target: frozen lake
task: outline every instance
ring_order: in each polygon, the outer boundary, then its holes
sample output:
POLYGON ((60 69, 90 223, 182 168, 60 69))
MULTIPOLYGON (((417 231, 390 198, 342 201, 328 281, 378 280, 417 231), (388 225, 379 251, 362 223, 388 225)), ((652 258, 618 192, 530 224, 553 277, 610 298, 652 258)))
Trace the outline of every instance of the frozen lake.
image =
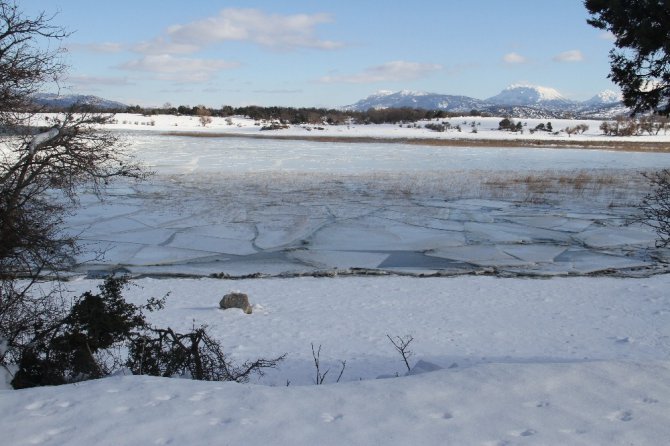
POLYGON ((216 138, 160 135, 155 132, 136 132, 129 135, 138 157, 154 167, 160 173, 229 172, 303 172, 336 173, 403 172, 479 170, 506 170, 521 171, 554 169, 565 170, 584 169, 652 169, 670 165, 670 154, 589 150, 583 149, 466 147, 422 146, 410 144, 329 142, 296 141, 231 137, 216 138))
POLYGON ((654 248, 655 234, 644 226, 626 224, 648 187, 639 172, 670 166, 670 154, 543 148, 457 148, 378 143, 324 143, 243 138, 203 138, 168 136, 137 132, 128 137, 134 151, 157 175, 142 185, 118 184, 103 204, 90 197, 83 199, 83 208, 69 220, 69 230, 80 235, 86 247, 76 271, 90 274, 121 268, 137 274, 246 275, 258 273, 273 275, 348 271, 352 268, 416 274, 481 272, 544 275, 587 274, 613 270, 629 274, 645 274, 659 270, 659 262, 668 260, 668 251, 654 248))

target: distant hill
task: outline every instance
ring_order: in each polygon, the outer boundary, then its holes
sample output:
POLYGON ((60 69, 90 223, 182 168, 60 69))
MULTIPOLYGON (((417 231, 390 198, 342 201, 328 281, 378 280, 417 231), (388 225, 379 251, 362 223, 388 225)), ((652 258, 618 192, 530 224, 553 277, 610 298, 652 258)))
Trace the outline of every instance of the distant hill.
POLYGON ((344 107, 345 110, 364 111, 371 108, 375 109, 384 108, 400 108, 404 107, 434 110, 441 110, 459 112, 466 112, 475 109, 480 109, 487 106, 486 102, 466 96, 449 95, 402 90, 398 92, 380 91, 350 106, 344 107))
POLYGON ((508 87, 497 95, 487 99, 487 103, 500 106, 530 106, 561 110, 574 107, 577 103, 564 98, 557 90, 547 87, 515 84, 508 87))
POLYGON ((508 87, 495 96, 482 100, 460 95, 451 95, 403 90, 398 92, 380 91, 351 105, 343 107, 344 110, 363 111, 370 109, 379 109, 404 107, 461 113, 475 110, 496 115, 508 115, 521 118, 558 118, 571 116, 578 117, 609 118, 629 111, 621 102, 621 97, 618 93, 607 90, 586 101, 580 102, 567 99, 553 88, 521 84, 516 84, 508 87))
POLYGON ((70 107, 75 104, 89 106, 98 110, 124 110, 129 106, 120 102, 105 99, 91 95, 62 95, 47 93, 41 93, 33 96, 33 101, 37 104, 55 110, 62 110, 70 107))
POLYGON ((618 93, 611 90, 606 90, 594 96, 590 99, 582 103, 585 105, 593 105, 598 106, 609 105, 623 102, 622 101, 622 94, 618 93))

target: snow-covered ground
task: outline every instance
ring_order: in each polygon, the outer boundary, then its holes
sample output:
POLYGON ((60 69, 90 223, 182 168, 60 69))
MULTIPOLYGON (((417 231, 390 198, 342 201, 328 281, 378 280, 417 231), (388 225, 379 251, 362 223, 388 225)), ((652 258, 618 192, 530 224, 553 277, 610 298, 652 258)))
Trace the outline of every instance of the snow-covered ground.
MULTIPOLYGON (((659 445, 670 439, 670 274, 636 278, 593 277, 511 278, 472 276, 426 278, 410 277, 304 277, 233 280, 138 278, 124 295, 136 304, 169 293, 165 310, 148 315, 153 323, 183 331, 205 323, 235 362, 288 353, 280 368, 246 385, 120 375, 74 385, 23 390, 0 390, 0 443, 62 445, 237 444, 476 445, 659 445), (235 289, 249 294, 254 313, 217 309, 220 297, 235 289), (412 377, 386 336, 412 336, 412 377), (330 370, 324 386, 315 386, 311 345, 321 346, 321 366, 330 370), (347 362, 341 381, 334 384, 342 360, 347 362)), ((436 272, 495 272, 506 275, 583 275, 606 270, 644 277, 667 266, 668 251, 653 248, 654 235, 647 227, 624 225, 648 187, 639 172, 670 167, 670 154, 568 149, 435 147, 398 144, 260 140, 245 138, 200 138, 161 135, 161 130, 198 130, 197 118, 119 116, 115 129, 128 131, 130 149, 157 173, 147 184, 114 184, 105 203, 83 194, 81 210, 68 219, 68 228, 105 257, 85 256, 68 288, 75 296, 98 285, 85 274, 122 267, 136 274, 271 274, 343 270, 355 267, 414 274, 436 272)), ((437 133, 397 126, 342 127, 323 130, 292 128, 284 132, 393 137, 499 137, 499 131, 437 133)), ((231 125, 216 119, 204 131, 260 134, 255 124, 236 117, 231 125)), ((598 125, 592 123, 584 140, 598 140, 598 125)), ((663 135, 632 140, 665 142, 663 135)), ((575 123, 553 121, 555 130, 575 123)), ((499 122, 473 118, 492 128, 499 122)))
MULTIPOLYGON (((670 319, 669 274, 642 279, 587 278, 521 279, 474 277, 420 279, 404 277, 319 279, 313 278, 226 281, 210 279, 141 279, 125 293, 134 303, 171 291, 165 311, 150 314, 152 322, 182 330, 206 323, 234 361, 288 354, 281 368, 248 385, 123 376, 72 385, 16 391, 0 391, 0 410, 5 444, 89 445, 200 444, 298 445, 329 444, 417 444, 660 445, 670 438, 668 418, 670 411, 670 319), (220 296, 233 288, 248 293, 255 309, 251 315, 217 308, 220 296), (416 373, 429 369, 437 370, 404 378, 406 367, 385 336, 413 336, 411 364, 416 373), (331 369, 324 386, 312 386, 315 371, 311 354, 311 344, 321 345, 321 370, 331 369), (342 361, 347 360, 341 383, 334 383, 342 361)), ((94 281, 81 280, 67 284, 75 294, 95 286, 94 281)))
POLYGON ((220 133, 231 135, 333 137, 364 137, 388 139, 401 138, 426 138, 450 140, 460 139, 469 140, 498 140, 507 141, 532 140, 561 141, 575 143, 587 141, 614 142, 628 141, 645 142, 670 142, 670 135, 662 131, 657 135, 649 135, 625 137, 604 136, 600 128, 601 120, 547 119, 516 119, 515 122, 522 122, 524 133, 498 131, 500 117, 464 117, 426 121, 408 124, 348 125, 291 125, 287 129, 263 131, 259 129, 269 123, 238 116, 228 118, 212 117, 212 122, 203 127, 198 117, 165 115, 145 116, 137 114, 116 114, 116 123, 107 127, 122 130, 148 130, 152 131, 220 133), (444 132, 437 132, 424 128, 425 124, 448 122, 453 128, 460 126, 461 132, 454 129, 444 132), (570 136, 562 130, 568 127, 572 127, 583 123, 589 127, 583 134, 570 136), (529 132, 541 123, 546 125, 549 121, 552 125, 553 131, 557 133, 541 131, 529 132))

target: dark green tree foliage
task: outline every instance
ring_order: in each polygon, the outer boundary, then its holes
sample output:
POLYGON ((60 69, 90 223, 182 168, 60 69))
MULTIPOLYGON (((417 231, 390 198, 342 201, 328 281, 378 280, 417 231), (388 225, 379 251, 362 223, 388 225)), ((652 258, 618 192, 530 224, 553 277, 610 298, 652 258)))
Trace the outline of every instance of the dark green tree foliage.
POLYGON ((670 0, 586 0, 585 5, 591 16, 588 20, 589 24, 597 28, 609 31, 614 35, 616 48, 611 50, 610 55, 611 72, 609 76, 622 90, 625 104, 631 108, 634 114, 646 111, 652 111, 664 115, 670 115, 670 0))
POLYGON ((97 357, 97 353, 125 340, 134 332, 146 327, 146 322, 141 310, 145 308, 152 310, 156 307, 160 307, 160 302, 152 301, 142 308, 125 301, 122 296, 122 290, 128 281, 123 278, 108 278, 99 288, 99 294, 87 292, 80 296, 72 307, 69 313, 58 325, 47 331, 42 332, 22 353, 19 363, 19 371, 15 374, 12 384, 15 388, 21 388, 45 385, 55 385, 102 377, 109 373, 106 364, 97 357))
POLYGON ((523 130, 523 127, 521 122, 516 122, 515 124, 514 120, 507 118, 505 118, 499 122, 499 126, 498 130, 503 130, 507 131, 518 132, 523 130))
MULTIPOLYGON (((466 113, 448 112, 441 110, 432 110, 405 108, 371 109, 364 111, 349 111, 320 108, 299 108, 271 106, 267 107, 255 106, 247 106, 234 108, 230 106, 223 106, 219 109, 213 108, 207 108, 211 115, 217 117, 225 117, 238 115, 245 116, 258 121, 278 121, 283 124, 310 124, 315 125, 327 123, 333 125, 341 125, 350 123, 361 124, 372 124, 414 122, 421 120, 448 118, 472 114, 485 117, 484 113, 473 111, 466 113)), ((150 108, 145 109, 133 104, 124 111, 130 113, 140 113, 145 115, 166 114, 171 114, 193 116, 197 115, 198 107, 183 105, 176 107, 150 108)))
POLYGON ((43 329, 36 329, 37 334, 26 348, 22 349, 17 371, 11 383, 16 388, 63 384, 104 377, 123 366, 127 366, 135 374, 170 377, 174 376, 187 377, 198 380, 247 382, 253 374, 262 376, 267 368, 276 368, 286 355, 271 359, 258 359, 240 364, 233 363, 224 353, 222 346, 210 336, 205 327, 194 327, 190 332, 178 333, 169 327, 161 328, 149 326, 143 312, 163 309, 164 299, 149 299, 146 304, 139 306, 125 301, 122 294, 129 281, 123 277, 110 277, 100 286, 97 294, 86 292, 76 299, 69 312, 63 318, 43 329))

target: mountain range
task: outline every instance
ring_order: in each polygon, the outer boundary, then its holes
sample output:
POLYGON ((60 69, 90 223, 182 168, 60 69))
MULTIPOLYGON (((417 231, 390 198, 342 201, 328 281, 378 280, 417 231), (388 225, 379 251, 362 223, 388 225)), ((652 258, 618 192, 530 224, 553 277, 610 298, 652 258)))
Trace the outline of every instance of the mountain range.
MULTIPOLYGON (((566 98, 553 88, 522 84, 513 84, 496 95, 483 100, 461 95, 452 95, 404 90, 396 92, 382 90, 341 109, 355 111, 364 111, 371 109, 400 108, 404 107, 460 113, 468 113, 473 110, 495 116, 508 116, 520 118, 562 118, 566 117, 606 119, 630 112, 622 103, 620 94, 610 90, 606 90, 585 101, 574 101, 566 98)), ((62 95, 43 93, 32 96, 35 103, 56 110, 62 110, 75 104, 88 105, 101 110, 123 111, 128 107, 126 104, 101 98, 93 95, 62 95)))
POLYGON ((50 93, 39 93, 32 96, 32 101, 39 105, 58 110, 66 109, 73 105, 90 106, 102 110, 125 110, 128 106, 120 102, 104 99, 97 96, 89 95, 79 95, 75 94, 67 95, 62 95, 50 93))
POLYGON ((344 108, 345 110, 362 111, 370 109, 396 108, 405 107, 462 113, 475 110, 496 115, 504 114, 522 118, 557 118, 570 116, 607 118, 628 112, 619 94, 610 90, 602 92, 585 101, 574 101, 566 98, 553 88, 521 84, 516 84, 508 87, 495 96, 482 100, 466 96, 420 92, 405 90, 396 92, 380 91, 344 108))

